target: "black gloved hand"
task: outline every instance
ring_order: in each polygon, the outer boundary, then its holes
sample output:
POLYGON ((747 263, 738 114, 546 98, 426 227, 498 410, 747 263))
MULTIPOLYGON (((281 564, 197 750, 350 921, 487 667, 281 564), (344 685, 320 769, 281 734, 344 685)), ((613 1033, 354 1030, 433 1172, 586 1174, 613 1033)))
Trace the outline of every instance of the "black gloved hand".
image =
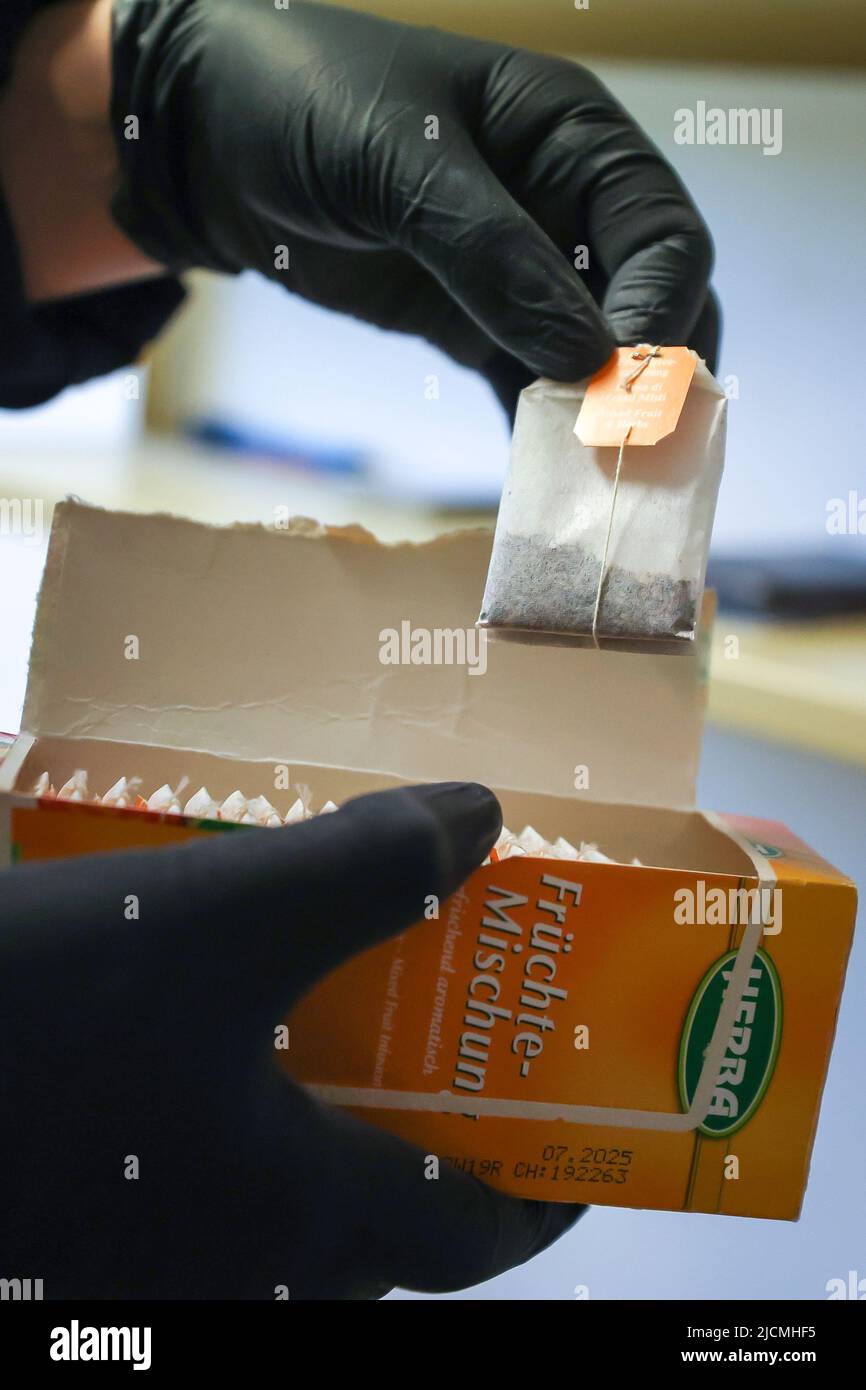
POLYGON ((47 1298, 274 1298, 277 1286, 288 1286, 290 1298, 379 1296, 396 1284, 427 1290, 454 1289, 479 1282, 529 1258, 571 1225, 584 1209, 512 1199, 443 1164, 438 1181, 425 1179, 423 1151, 314 1100, 277 1068, 273 1031, 304 991, 344 959, 421 919, 425 894, 449 895, 488 852, 502 823, 493 794, 475 785, 445 784, 362 797, 338 812, 286 830, 234 832, 173 849, 107 855, 13 868, 0 876, 0 1132, 0 1245, 4 1275, 39 1275, 47 1298), (139 920, 126 920, 124 908, 130 894, 139 897, 139 920), (131 1155, 139 1161, 138 1179, 124 1176, 131 1155))
POLYGON ((113 120, 124 178, 113 212, 126 233, 154 258, 175 269, 199 265, 233 272, 253 268, 309 299, 388 328, 423 335, 460 362, 484 370, 508 407, 532 376, 573 381, 601 367, 618 341, 693 345, 713 366, 718 332, 718 311, 707 289, 712 253, 708 232, 675 173, 595 76, 571 62, 296 0, 285 10, 269 0, 115 0, 113 120), (575 247, 588 246, 589 270, 575 271, 575 247))

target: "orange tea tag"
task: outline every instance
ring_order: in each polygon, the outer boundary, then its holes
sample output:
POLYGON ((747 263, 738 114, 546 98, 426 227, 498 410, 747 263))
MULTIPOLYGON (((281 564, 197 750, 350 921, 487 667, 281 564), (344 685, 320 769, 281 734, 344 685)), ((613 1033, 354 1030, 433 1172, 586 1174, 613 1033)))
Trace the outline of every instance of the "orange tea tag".
POLYGON ((651 445, 675 430, 695 370, 697 359, 694 353, 684 347, 640 345, 639 347, 619 347, 609 361, 590 381, 573 431, 584 445, 600 447, 619 447, 628 436, 628 445, 651 445))

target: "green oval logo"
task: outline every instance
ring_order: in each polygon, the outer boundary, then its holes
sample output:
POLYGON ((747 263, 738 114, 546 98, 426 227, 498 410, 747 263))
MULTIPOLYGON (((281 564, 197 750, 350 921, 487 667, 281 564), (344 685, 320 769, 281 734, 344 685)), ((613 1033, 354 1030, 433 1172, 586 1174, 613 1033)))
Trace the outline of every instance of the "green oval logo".
MULTIPOLYGON (((761 949, 754 957, 740 1008, 736 1016, 708 1114, 698 1128, 701 1134, 717 1138, 730 1135, 744 1126, 758 1108, 770 1082, 777 1061, 782 1029, 782 995, 778 972, 770 957, 761 949)), ((688 1010, 680 1042, 678 1065, 678 1088, 681 1107, 687 1112, 693 1099, 737 951, 729 951, 711 966, 699 984, 688 1010)))
POLYGON ((769 859, 785 858, 785 852, 779 847, 770 845, 755 839, 749 839, 749 841, 762 856, 769 859))

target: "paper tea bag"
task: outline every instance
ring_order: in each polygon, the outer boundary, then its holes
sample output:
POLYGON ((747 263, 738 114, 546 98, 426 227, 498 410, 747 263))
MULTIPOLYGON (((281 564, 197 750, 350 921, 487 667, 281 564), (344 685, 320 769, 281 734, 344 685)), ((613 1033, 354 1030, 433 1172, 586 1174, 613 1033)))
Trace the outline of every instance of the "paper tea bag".
POLYGON ((248 811, 257 825, 269 827, 282 826, 282 821, 275 808, 265 796, 261 795, 251 799, 248 803, 248 811))
POLYGON ((617 862, 599 850, 597 844, 581 841, 576 858, 583 862, 614 864, 613 863, 617 862))
POLYGON ((184 777, 174 790, 167 783, 157 789, 146 801, 146 810, 159 812, 164 814, 179 815, 183 814, 180 797, 188 782, 188 778, 184 777))
POLYGON ((85 770, 79 769, 74 772, 72 777, 57 791, 57 799, 81 802, 89 800, 87 781, 87 774, 85 770))
POLYGON ((298 784, 297 789, 299 796, 289 809, 285 817, 284 823, 288 825, 300 823, 310 818, 313 813, 311 809, 312 793, 310 788, 305 784, 298 784))
MULTIPOLYGON (((546 841, 532 826, 526 825, 518 835, 514 835, 507 827, 503 828, 485 863, 495 863, 514 857, 540 857, 593 863, 614 864, 619 862, 600 851, 596 844, 582 841, 578 849, 563 837, 559 837, 553 842, 546 841)), ((640 860, 632 859, 632 865, 640 865, 640 860)))
POLYGON ((183 809, 183 814, 192 818, 210 820, 217 820, 219 816, 219 805, 203 785, 187 802, 183 809))
POLYGON ((238 789, 228 796, 219 808, 219 818, 223 820, 241 824, 256 824, 255 817, 250 813, 247 799, 238 789))
POLYGON ((141 779, 137 777, 127 778, 123 776, 103 794, 100 802, 104 805, 119 808, 128 808, 134 805, 141 779))
POLYGON ((526 825, 517 837, 517 842, 527 856, 536 856, 553 855, 552 847, 532 826, 526 825))
POLYGON ((589 431, 590 437, 611 439, 605 448, 584 443, 574 431, 589 383, 571 385, 540 379, 522 391, 517 412, 510 463, 502 497, 479 624, 499 637, 522 641, 646 651, 681 651, 695 635, 724 451, 727 398, 702 362, 684 349, 660 348, 644 374, 626 391, 623 385, 638 350, 621 349, 606 370, 620 373, 606 391, 622 414, 605 417, 607 432, 589 431), (641 423, 663 414, 666 370, 685 376, 685 397, 672 431, 649 444, 641 423), (622 402, 611 392, 622 388, 622 402))
POLYGON ((503 826, 498 839, 490 851, 489 860, 494 863, 513 856, 523 857, 526 852, 519 844, 516 836, 507 828, 503 826))
POLYGON ((580 855, 577 849, 569 842, 565 838, 560 836, 554 841, 553 846, 556 857, 576 861, 580 859, 580 855))

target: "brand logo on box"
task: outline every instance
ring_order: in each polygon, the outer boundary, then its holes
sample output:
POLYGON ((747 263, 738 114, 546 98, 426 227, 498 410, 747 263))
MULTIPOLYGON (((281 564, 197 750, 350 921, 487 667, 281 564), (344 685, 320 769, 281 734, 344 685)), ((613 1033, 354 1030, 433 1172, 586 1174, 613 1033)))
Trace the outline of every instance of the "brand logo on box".
MULTIPOLYGON (((782 1023, 782 993, 778 973, 770 957, 760 950, 755 955, 713 1092, 710 1107, 698 1131, 714 1139, 729 1135, 744 1126, 760 1105, 772 1077, 780 1046, 782 1023)), ((689 1007, 680 1043, 678 1069, 678 1085, 681 1107, 687 1112, 694 1096, 719 1012, 728 987, 737 951, 730 951, 713 964, 701 981, 689 1007)))

